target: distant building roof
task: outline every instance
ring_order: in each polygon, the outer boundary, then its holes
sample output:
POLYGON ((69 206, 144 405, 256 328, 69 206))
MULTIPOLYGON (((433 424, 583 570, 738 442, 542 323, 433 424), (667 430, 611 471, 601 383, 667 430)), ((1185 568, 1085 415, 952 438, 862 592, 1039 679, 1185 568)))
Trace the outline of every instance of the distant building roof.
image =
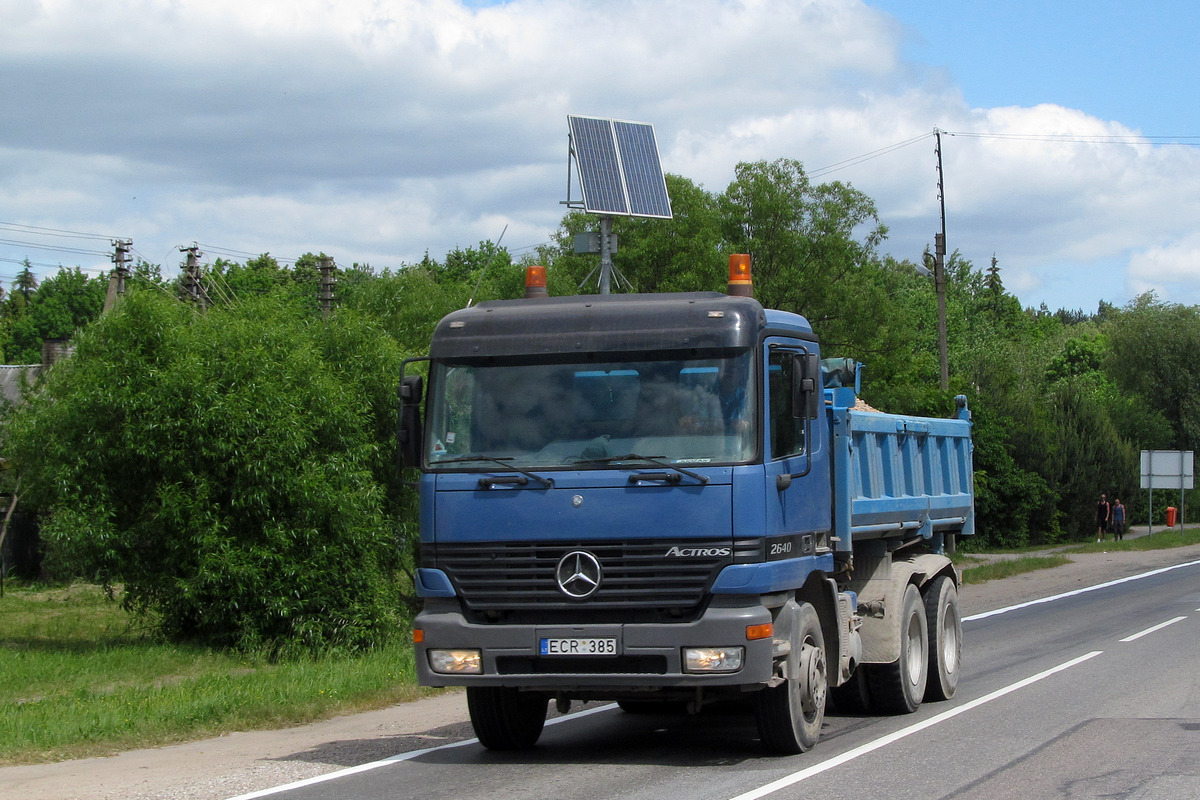
POLYGON ((31 383, 36 380, 42 368, 40 364, 30 365, 0 365, 0 396, 6 401, 14 404, 21 401, 22 382, 31 383))

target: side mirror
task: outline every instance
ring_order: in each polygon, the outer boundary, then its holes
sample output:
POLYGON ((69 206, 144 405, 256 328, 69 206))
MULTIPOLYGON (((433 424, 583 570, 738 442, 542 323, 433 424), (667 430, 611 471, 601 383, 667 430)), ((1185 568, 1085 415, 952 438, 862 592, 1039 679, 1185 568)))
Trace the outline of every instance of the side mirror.
POLYGON ((819 359, 816 353, 799 352, 792 355, 792 409, 794 418, 815 419, 819 416, 823 389, 819 359))
POLYGON ((403 376, 398 392, 400 400, 399 421, 397 437, 399 466, 402 468, 407 465, 416 466, 421 463, 421 452, 422 426, 420 409, 423 396, 423 378, 419 375, 403 376))

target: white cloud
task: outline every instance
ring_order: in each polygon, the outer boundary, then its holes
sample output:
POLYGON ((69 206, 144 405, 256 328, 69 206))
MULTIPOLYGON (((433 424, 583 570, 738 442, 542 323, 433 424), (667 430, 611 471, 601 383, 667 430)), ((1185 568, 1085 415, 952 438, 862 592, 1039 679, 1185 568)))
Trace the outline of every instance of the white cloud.
POLYGON ((855 0, 614 0, 521 0, 474 10, 452 0, 299 0, 249 3, 244 0, 144 0, 112 5, 74 0, 0 0, 0 103, 11 112, 0 134, 0 220, 131 236, 142 253, 174 268, 173 246, 194 240, 287 257, 320 248, 340 260, 393 266, 500 235, 514 248, 546 240, 562 215, 567 169, 566 114, 577 113, 654 122, 665 167, 717 192, 727 186, 737 162, 797 157, 812 171, 881 150, 877 157, 827 173, 821 180, 846 180, 873 197, 892 234, 884 249, 916 259, 939 225, 932 133, 934 126, 961 134, 942 137, 950 246, 983 267, 996 252, 1007 286, 1029 304, 1092 308, 1100 297, 1121 304, 1145 282, 1183 298, 1196 281, 1182 271, 1169 280, 1148 266, 1183 248, 1200 207, 1196 150, 1107 141, 1137 136, 1125 126, 1052 104, 974 110, 944 73, 902 60, 903 31, 890 17, 855 0), (1009 138, 971 138, 963 132, 998 134, 1009 138))
POLYGON ((1148 291, 1154 291, 1161 298, 1187 304, 1200 304, 1200 233, 1193 232, 1175 240, 1134 253, 1130 261, 1129 278, 1131 294, 1136 295, 1148 291))

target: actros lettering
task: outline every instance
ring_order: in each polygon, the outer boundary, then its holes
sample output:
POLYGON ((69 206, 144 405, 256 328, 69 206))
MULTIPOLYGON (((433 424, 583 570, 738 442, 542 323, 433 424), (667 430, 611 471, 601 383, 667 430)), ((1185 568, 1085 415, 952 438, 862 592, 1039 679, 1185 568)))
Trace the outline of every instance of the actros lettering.
POLYGON ((731 552, 731 547, 683 548, 677 546, 673 546, 665 553, 664 557, 681 557, 685 558, 698 557, 722 557, 729 556, 731 552))

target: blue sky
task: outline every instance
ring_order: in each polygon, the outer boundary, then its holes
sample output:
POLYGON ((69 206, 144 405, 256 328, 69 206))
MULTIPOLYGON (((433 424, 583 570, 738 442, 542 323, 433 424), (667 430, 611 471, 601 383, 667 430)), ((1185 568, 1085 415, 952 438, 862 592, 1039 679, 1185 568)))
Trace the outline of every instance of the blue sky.
POLYGON ((1094 311, 1101 300, 1121 305, 1148 290, 1173 303, 1200 304, 1200 121, 1196 101, 1200 15, 1183 2, 943 2, 930 0, 517 0, 465 4, 459 0, 147 0, 103 5, 90 0, 0 0, 0 257, 0 285, 8 285, 25 257, 44 275, 62 264, 99 272, 109 268, 110 238, 131 238, 136 255, 175 271, 182 246, 198 242, 208 259, 270 253, 284 259, 322 250, 340 262, 395 268, 500 235, 517 256, 548 239, 562 217, 567 161, 566 115, 573 113, 654 123, 664 167, 718 192, 728 185, 737 162, 796 158, 819 180, 847 181, 873 198, 890 233, 881 250, 898 258, 917 260, 938 226, 932 131, 943 129, 949 243, 980 269, 996 254, 1006 286, 1027 305, 1094 311))
POLYGON ((910 30, 903 49, 910 61, 948 70, 950 79, 962 89, 966 102, 976 107, 1055 103, 1102 118, 1121 121, 1147 135, 1200 137, 1200 113, 1195 98, 1200 79, 1200 14, 1194 2, 1162 0, 1140 3, 1109 0, 1008 0, 1001 2, 934 0, 873 0, 869 4, 892 15, 910 30))

